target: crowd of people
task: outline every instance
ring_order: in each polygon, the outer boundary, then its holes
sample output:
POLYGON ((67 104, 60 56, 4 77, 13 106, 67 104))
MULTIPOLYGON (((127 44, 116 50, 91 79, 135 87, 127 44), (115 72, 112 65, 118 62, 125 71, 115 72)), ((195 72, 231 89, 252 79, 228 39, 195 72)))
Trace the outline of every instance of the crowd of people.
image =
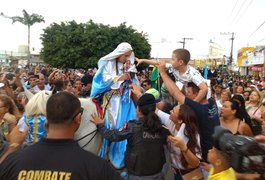
POLYGON ((118 45, 116 49, 98 60, 98 69, 59 69, 44 65, 27 68, 1 67, 0 86, 0 179, 127 179, 164 179, 166 174, 172 170, 175 180, 190 179, 195 175, 205 179, 263 179, 265 174, 249 173, 243 174, 235 171, 231 165, 230 160, 214 143, 213 136, 216 127, 220 126, 228 130, 233 134, 255 137, 257 141, 265 141, 265 105, 265 77, 261 78, 252 76, 224 75, 211 68, 208 81, 204 78, 202 73, 188 64, 190 60, 190 52, 185 49, 177 49, 172 52, 172 58, 170 62, 136 58, 133 51, 133 47, 126 41, 118 45), (84 110, 78 98, 91 98, 98 109, 97 113, 92 114, 91 121, 97 126, 97 130, 103 139, 96 155, 81 148, 74 137, 81 123, 81 117, 84 110), (137 72, 137 66, 144 63, 159 67, 159 89, 153 87, 148 70, 137 72))

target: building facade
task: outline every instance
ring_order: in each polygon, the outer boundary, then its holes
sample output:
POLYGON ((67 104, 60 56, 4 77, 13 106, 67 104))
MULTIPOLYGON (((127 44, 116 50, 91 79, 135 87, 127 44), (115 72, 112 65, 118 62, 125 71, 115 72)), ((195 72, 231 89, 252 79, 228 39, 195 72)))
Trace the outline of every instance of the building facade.
POLYGON ((240 74, 243 75, 263 76, 264 76, 265 66, 264 68, 265 57, 264 52, 265 54, 265 46, 258 46, 254 47, 245 47, 241 48, 238 52, 237 63, 238 68, 239 66, 240 74))

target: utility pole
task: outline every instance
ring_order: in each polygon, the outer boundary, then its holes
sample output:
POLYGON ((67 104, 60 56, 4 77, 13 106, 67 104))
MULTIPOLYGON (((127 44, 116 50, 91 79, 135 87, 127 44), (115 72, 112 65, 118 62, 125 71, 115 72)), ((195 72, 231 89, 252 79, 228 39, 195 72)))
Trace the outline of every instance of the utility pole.
POLYGON ((231 48, 229 60, 229 65, 232 65, 233 57, 233 42, 235 38, 234 37, 235 33, 233 31, 232 33, 230 32, 226 33, 221 33, 221 35, 232 35, 231 39, 230 37, 231 43, 231 48))
POLYGON ((193 40, 193 38, 188 38, 184 37, 183 39, 182 37, 183 41, 178 41, 178 42, 183 44, 183 50, 185 47, 186 40, 193 40))
POLYGON ((230 59, 230 64, 232 64, 233 56, 233 46, 234 36, 234 32, 232 32, 231 42, 231 46, 230 59))

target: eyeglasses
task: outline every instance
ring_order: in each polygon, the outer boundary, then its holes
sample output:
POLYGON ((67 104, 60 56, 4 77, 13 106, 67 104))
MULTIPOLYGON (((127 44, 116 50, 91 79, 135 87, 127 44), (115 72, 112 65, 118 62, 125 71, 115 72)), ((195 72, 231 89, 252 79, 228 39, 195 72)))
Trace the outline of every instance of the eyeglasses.
POLYGON ((146 84, 141 85, 144 87, 145 87, 148 85, 146 84))
POLYGON ((74 115, 72 119, 75 119, 78 114, 80 113, 81 115, 82 116, 84 109, 81 107, 79 111, 74 115))

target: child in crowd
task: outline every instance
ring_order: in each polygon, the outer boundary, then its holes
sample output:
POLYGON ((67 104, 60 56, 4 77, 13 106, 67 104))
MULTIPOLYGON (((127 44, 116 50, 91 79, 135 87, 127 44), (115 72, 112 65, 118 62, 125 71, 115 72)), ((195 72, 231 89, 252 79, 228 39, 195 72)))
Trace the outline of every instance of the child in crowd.
POLYGON ((228 180, 226 179, 232 180, 236 180, 236 176, 235 172, 231 166, 229 162, 229 157, 223 152, 219 150, 215 147, 214 147, 208 151, 208 160, 213 166, 212 168, 211 166, 209 173, 208 180, 228 180))
MULTIPOLYGON (((208 99, 210 97, 210 91, 208 91, 208 88, 206 83, 207 81, 202 76, 199 71, 192 67, 193 66, 187 65, 190 60, 190 53, 188 50, 184 49, 177 49, 173 51, 171 63, 166 64, 167 68, 172 70, 178 86, 182 90, 182 86, 187 84, 188 82, 192 82, 196 84, 200 89, 200 90, 197 96, 194 100, 195 101, 199 102, 207 96, 208 99), (209 93, 209 97, 208 96, 209 93)), ((140 59, 136 58, 137 63, 138 62, 137 66, 138 65, 142 63, 145 63, 153 65, 159 65, 159 61, 153 60, 144 59, 140 59)))
POLYGON ((236 180, 236 173, 232 167, 231 168, 230 156, 223 151, 222 152, 222 148, 224 141, 220 141, 220 135, 225 133, 224 132, 232 134, 229 130, 222 128, 220 126, 215 128, 215 133, 213 134, 213 138, 214 144, 212 148, 208 150, 208 154, 207 157, 209 164, 205 162, 201 162, 200 164, 201 168, 206 169, 204 170, 209 171, 209 174, 207 178, 209 180, 236 180), (224 129, 226 131, 224 131, 220 129, 224 129))

